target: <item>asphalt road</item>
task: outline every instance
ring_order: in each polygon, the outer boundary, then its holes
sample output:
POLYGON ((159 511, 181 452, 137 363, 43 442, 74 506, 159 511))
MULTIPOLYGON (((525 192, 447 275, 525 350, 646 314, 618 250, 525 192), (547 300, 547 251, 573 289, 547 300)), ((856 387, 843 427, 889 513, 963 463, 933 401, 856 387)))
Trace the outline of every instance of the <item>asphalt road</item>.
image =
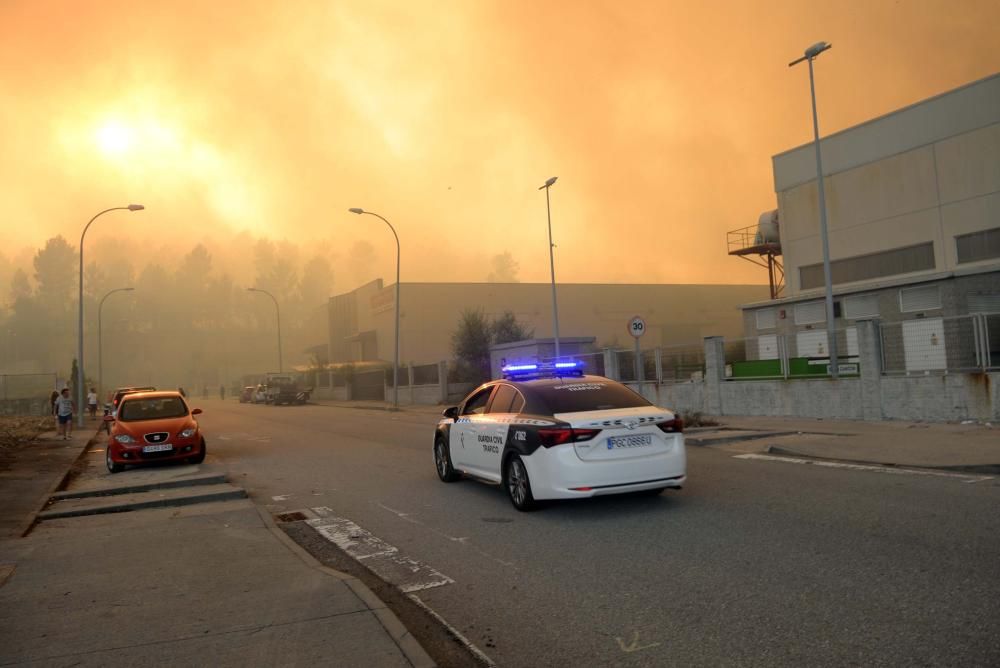
POLYGON ((434 416, 315 406, 275 407, 198 400, 211 452, 224 460, 234 480, 275 512, 324 506, 456 581, 418 595, 501 666, 692 665, 1000 665, 1000 481, 886 474, 736 458, 724 450, 688 447, 688 486, 658 497, 611 497, 553 504, 529 514, 516 512, 500 488, 469 481, 443 485, 434 475, 431 451, 434 416))

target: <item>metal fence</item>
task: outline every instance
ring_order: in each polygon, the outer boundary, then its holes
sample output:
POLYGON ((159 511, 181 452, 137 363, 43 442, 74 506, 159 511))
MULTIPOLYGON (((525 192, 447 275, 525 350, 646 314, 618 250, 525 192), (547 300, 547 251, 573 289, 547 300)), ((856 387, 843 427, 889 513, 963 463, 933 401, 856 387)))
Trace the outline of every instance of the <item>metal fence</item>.
POLYGON ((55 373, 47 374, 6 374, 0 375, 0 399, 28 399, 42 397, 48 398, 51 392, 62 387, 55 373))
MULTIPOLYGON (((699 343, 639 350, 639 373, 642 381, 669 384, 689 381, 703 376, 705 363, 704 354, 704 345, 699 343)), ((636 362, 634 349, 612 350, 613 358, 618 380, 622 382, 636 382, 636 362)))
MULTIPOLYGON (((804 330, 788 335, 771 334, 741 339, 727 339, 724 344, 725 364, 725 375, 728 380, 774 379, 824 377, 829 376, 828 332, 823 328, 804 330)), ((835 330, 838 354, 838 366, 840 375, 846 377, 859 375, 860 369, 856 328, 852 326, 835 330)))
POLYGON ((439 364, 426 364, 424 365, 416 365, 412 366, 413 374, 413 385, 430 385, 439 383, 439 364))
POLYGON ((924 375, 953 372, 982 372, 1000 370, 1000 313, 985 313, 950 317, 918 318, 896 323, 880 324, 880 339, 883 373, 889 375, 924 375))

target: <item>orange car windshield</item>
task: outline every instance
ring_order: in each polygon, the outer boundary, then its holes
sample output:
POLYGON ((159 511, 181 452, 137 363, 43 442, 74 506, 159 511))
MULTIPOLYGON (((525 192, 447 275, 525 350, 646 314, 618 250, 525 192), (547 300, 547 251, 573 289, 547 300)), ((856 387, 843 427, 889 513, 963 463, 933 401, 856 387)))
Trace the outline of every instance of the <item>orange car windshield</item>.
POLYGON ((163 397, 159 398, 153 398, 131 399, 124 402, 119 410, 118 419, 125 422, 175 418, 186 416, 188 412, 187 407, 180 397, 163 397))

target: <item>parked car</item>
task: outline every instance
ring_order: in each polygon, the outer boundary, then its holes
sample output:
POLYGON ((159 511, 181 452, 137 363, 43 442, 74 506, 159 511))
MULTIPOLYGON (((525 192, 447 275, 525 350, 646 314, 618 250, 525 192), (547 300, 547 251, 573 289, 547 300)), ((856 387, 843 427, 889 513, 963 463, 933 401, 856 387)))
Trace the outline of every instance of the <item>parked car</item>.
POLYGON ((239 396, 239 403, 247 403, 252 402, 254 398, 255 388, 254 386, 247 386, 241 389, 239 396))
POLYGON ((116 415, 104 418, 112 425, 106 452, 106 466, 112 474, 120 472, 128 465, 138 465, 152 461, 185 461, 193 464, 202 463, 206 454, 206 442, 195 417, 203 412, 200 408, 190 409, 184 397, 177 391, 130 392, 122 397, 116 415))
POLYGON ((503 485, 516 509, 531 510, 541 499, 569 499, 630 492, 657 494, 666 489, 680 489, 686 481, 686 459, 682 420, 675 412, 656 406, 621 383, 599 376, 582 375, 574 363, 562 362, 549 369, 535 363, 504 367, 505 379, 489 382, 474 390, 459 406, 446 409, 435 431, 433 451, 436 472, 443 482, 452 482, 464 475, 503 485))
POLYGON ((113 416, 116 413, 119 403, 124 396, 131 393, 151 391, 155 391, 157 389, 152 386, 126 386, 115 390, 110 406, 110 411, 113 416))

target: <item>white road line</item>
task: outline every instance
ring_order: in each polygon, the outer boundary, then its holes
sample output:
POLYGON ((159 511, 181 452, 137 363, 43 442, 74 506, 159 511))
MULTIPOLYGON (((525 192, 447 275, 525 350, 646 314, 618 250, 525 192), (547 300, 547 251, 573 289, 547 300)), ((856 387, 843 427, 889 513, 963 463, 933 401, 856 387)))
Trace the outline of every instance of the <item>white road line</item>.
POLYGON ((993 479, 993 476, 979 476, 967 474, 893 467, 874 465, 868 465, 808 459, 752 453, 735 455, 734 458, 741 459, 759 460, 811 465, 824 467, 877 472, 887 474, 941 477, 957 479, 968 484, 972 484, 993 479))
POLYGON ((476 547, 472 546, 469 542, 469 537, 460 537, 452 536, 420 521, 413 518, 410 513, 405 513, 384 505, 381 502, 376 505, 410 523, 418 525, 423 527, 427 530, 444 538, 452 542, 456 542, 469 547, 481 555, 498 563, 504 566, 514 568, 515 564, 498 558, 476 547))
POLYGON ((401 554, 397 548, 380 539, 350 520, 332 516, 329 508, 321 507, 312 509, 320 518, 307 521, 319 534, 336 545, 385 581, 397 587, 405 594, 454 583, 451 578, 416 560, 401 554))
POLYGON ((491 668, 495 668, 497 664, 488 656, 484 653, 451 624, 414 594, 409 594, 408 597, 421 608, 435 619, 461 644, 483 665, 491 668))

